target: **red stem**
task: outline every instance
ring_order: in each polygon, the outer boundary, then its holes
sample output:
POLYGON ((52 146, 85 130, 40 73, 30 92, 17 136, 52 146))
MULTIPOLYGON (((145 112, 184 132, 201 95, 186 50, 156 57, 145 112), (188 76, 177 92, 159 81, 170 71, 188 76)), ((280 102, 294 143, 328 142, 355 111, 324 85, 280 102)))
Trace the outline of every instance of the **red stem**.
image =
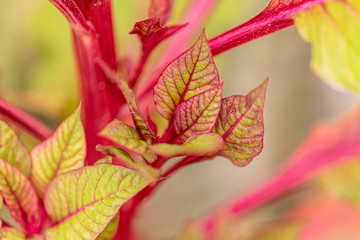
POLYGON ((17 124, 22 127, 33 136, 37 138, 38 140, 42 141, 46 139, 51 136, 52 132, 53 131, 44 124, 25 112, 1 98, 0 99, 0 114, 8 118, 17 124))

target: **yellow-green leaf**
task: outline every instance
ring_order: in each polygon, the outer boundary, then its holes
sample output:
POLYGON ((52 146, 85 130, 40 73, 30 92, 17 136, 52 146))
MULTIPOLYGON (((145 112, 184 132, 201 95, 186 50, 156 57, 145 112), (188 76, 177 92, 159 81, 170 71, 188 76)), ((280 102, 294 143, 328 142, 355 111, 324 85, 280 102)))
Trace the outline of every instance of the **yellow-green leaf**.
POLYGON ((0 239, 3 240, 26 240, 26 234, 21 231, 17 229, 10 227, 3 227, 1 228, 0 229, 0 239))
POLYGON ((115 119, 115 120, 109 123, 100 133, 100 135, 109 139, 118 144, 118 145, 142 156, 149 162, 153 162, 156 158, 156 155, 151 151, 146 148, 150 145, 148 143, 140 139, 140 137, 136 129, 130 126, 125 123, 115 119))
POLYGON ((159 78, 158 82, 155 86, 154 91, 154 99, 156 108, 163 117, 170 120, 177 105, 187 100, 192 97, 215 87, 219 85, 220 83, 218 72, 214 62, 213 57, 206 38, 204 30, 199 38, 193 46, 167 66, 159 78))
POLYGON ((54 225, 46 231, 46 240, 63 239, 88 239, 86 240, 96 239, 98 235, 102 233, 109 223, 117 213, 122 204, 146 186, 146 181, 133 171, 119 166, 103 164, 87 167, 57 176, 50 184, 45 194, 44 200, 46 212, 54 223, 54 225))
POLYGON ((299 14, 295 18, 295 24, 298 30, 303 37, 312 44, 312 51, 313 55, 311 65, 314 70, 318 75, 327 80, 334 85, 360 92, 360 9, 360 0, 348 0, 346 1, 331 1, 321 4, 299 14))
POLYGON ((15 132, 10 128, 8 124, 0 120, 0 158, 1 158, 18 168, 22 172, 27 176, 30 176, 31 162, 30 155, 28 151, 15 132))
POLYGON ((217 153, 223 148, 224 142, 222 136, 216 133, 210 133, 208 134, 196 135, 190 138, 183 144, 171 144, 163 143, 151 145, 150 148, 156 153, 164 157, 168 158, 177 156, 198 155, 206 155, 210 156, 217 153))
POLYGON ((0 213, 3 208, 4 206, 3 198, 1 194, 0 195, 0 213))
POLYGON ((53 178, 54 178, 59 174, 83 167, 86 153, 84 130, 81 122, 80 115, 81 106, 79 106, 68 118, 63 121, 52 136, 43 142, 37 145, 31 152, 32 161, 31 180, 34 184, 34 186, 41 198, 42 198, 47 187, 53 178))
POLYGON ((265 102, 265 96, 269 80, 267 79, 259 86, 250 92, 245 96, 238 95, 229 97, 222 100, 222 105, 218 119, 215 126, 214 130, 224 138, 224 148, 219 154, 230 159, 232 163, 238 166, 246 166, 255 157, 260 153, 263 147, 264 126, 263 119, 263 110, 265 102))
POLYGON ((111 221, 106 228, 100 235, 97 239, 98 240, 112 240, 112 239, 116 233, 118 227, 119 219, 119 214, 117 214, 111 221))
POLYGON ((14 166, 4 160, 0 159, 0 192, 3 197, 8 208, 14 220, 18 222, 22 227, 26 227, 29 219, 37 213, 38 209, 38 197, 35 191, 30 182, 24 174, 14 166))
POLYGON ((191 137, 202 134, 209 133, 213 128, 216 122, 220 109, 221 105, 222 89, 222 84, 212 89, 210 89, 192 97, 186 101, 181 103, 175 108, 174 115, 174 125, 177 136, 173 142, 176 143, 183 143, 191 137))

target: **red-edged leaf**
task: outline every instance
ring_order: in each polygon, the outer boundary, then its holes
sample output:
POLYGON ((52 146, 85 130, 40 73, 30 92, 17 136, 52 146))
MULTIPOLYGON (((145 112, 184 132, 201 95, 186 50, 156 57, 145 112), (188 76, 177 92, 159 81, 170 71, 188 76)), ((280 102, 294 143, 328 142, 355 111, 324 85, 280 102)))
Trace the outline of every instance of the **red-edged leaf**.
POLYGON ((205 36, 205 31, 203 31, 199 38, 193 46, 170 64, 166 68, 161 75, 154 89, 154 99, 156 108, 163 117, 170 120, 176 107, 176 106, 194 96, 218 86, 220 83, 218 72, 205 36))
POLYGON ((174 0, 151 0, 151 3, 149 9, 149 17, 152 18, 156 18, 160 19, 161 24, 165 24, 166 22, 169 18, 170 17, 173 4, 174 0))
POLYGON ((131 170, 118 166, 106 164, 99 164, 99 165, 87 167, 60 175, 52 181, 47 190, 44 198, 45 208, 54 225, 46 231, 46 240, 61 239, 86 239, 90 240, 95 239, 101 234, 118 212, 121 206, 129 199, 146 186, 145 180, 131 170))
POLYGON ((34 186, 40 197, 42 198, 46 188, 53 178, 54 178, 59 174, 83 167, 86 153, 85 138, 84 131, 80 117, 81 109, 80 105, 69 117, 62 122, 51 137, 36 146, 31 152, 33 166, 31 172, 31 180, 34 184, 34 186))
POLYGON ((264 126, 263 119, 263 110, 265 102, 265 97, 269 79, 267 79, 261 85, 250 92, 245 96, 238 95, 229 97, 222 100, 222 104, 220 114, 215 126, 214 130, 224 137, 224 148, 219 154, 228 158, 236 165, 241 166, 245 166, 250 163, 252 159, 260 153, 263 147, 264 126))
POLYGON ((28 177, 30 175, 31 163, 30 155, 27 149, 21 141, 15 132, 11 129, 9 125, 2 121, 0 121, 0 157, 16 167, 28 177))
POLYGON ((221 103, 222 83, 221 85, 203 92, 190 98, 186 101, 181 103, 175 108, 174 115, 174 125, 177 136, 173 142, 179 144, 183 143, 187 140, 195 135, 205 134, 211 132, 215 124, 220 111, 221 103))
POLYGON ((28 223, 38 212, 38 197, 35 191, 27 177, 15 167, 9 163, 2 159, 0 159, 0 192, 3 197, 5 201, 6 205, 10 211, 11 215, 23 228, 27 229, 28 223))
POLYGON ((319 5, 327 0, 272 0, 267 7, 262 12, 252 19, 247 22, 220 35, 210 40, 209 44, 214 55, 216 55, 245 43, 280 30, 294 25, 293 16, 298 13, 306 10, 316 5, 319 5))
POLYGON ((136 23, 130 34, 137 34, 140 39, 142 42, 143 46, 143 50, 144 52, 148 52, 150 51, 163 40, 171 36, 176 32, 185 26, 186 25, 181 25, 165 27, 160 24, 160 22, 159 18, 151 18, 136 23))
POLYGON ((91 28, 83 14, 77 4, 74 0, 50 0, 51 3, 57 7, 62 14, 63 14, 70 24, 72 28, 76 31, 81 33, 85 33, 89 32, 91 28))

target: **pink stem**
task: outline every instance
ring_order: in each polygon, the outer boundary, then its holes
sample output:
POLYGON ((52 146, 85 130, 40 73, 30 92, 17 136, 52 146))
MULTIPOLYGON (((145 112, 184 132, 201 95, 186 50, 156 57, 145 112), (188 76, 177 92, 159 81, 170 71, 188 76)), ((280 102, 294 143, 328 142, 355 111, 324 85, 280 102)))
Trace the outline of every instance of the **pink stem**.
POLYGON ((8 118, 12 121, 14 122, 25 129, 32 135, 41 141, 42 141, 48 138, 52 134, 52 130, 49 128, 44 124, 25 112, 1 98, 0 99, 0 114, 8 118))

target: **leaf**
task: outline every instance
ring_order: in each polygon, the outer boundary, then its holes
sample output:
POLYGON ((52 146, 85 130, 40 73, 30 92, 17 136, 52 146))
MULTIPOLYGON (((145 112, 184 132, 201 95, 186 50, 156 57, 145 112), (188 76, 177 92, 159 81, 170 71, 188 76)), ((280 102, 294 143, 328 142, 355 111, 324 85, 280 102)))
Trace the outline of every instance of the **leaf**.
POLYGON ((204 30, 199 38, 193 46, 167 66, 161 75, 154 89, 154 100, 157 111, 166 119, 171 119, 175 110, 176 106, 194 96, 202 93, 220 85, 219 76, 209 47, 206 38, 204 30))
POLYGON ((0 158, 1 158, 13 165, 17 168, 27 176, 30 176, 31 162, 30 155, 27 149, 21 141, 15 132, 4 122, 0 120, 0 158))
POLYGON ((146 182, 139 175, 132 171, 119 166, 104 164, 82 168, 77 170, 60 175, 51 182, 45 194, 44 201, 46 211, 54 225, 46 231, 46 240, 61 239, 96 239, 99 234, 101 234, 125 202, 146 186, 146 182))
POLYGON ((229 97, 222 100, 222 104, 219 116, 214 129, 218 133, 224 138, 224 148, 220 153, 220 155, 230 159, 234 165, 243 167, 250 163, 254 157, 255 157, 262 151, 263 145, 264 128, 263 117, 263 110, 265 102, 265 97, 269 79, 267 79, 259 86, 250 92, 245 96, 238 95, 229 97))
POLYGON ((179 156, 206 155, 210 156, 215 154, 223 148, 224 143, 222 138, 219 134, 213 133, 207 133, 209 134, 196 135, 190 138, 184 143, 180 145, 171 144, 163 143, 151 145, 150 149, 155 152, 155 153, 167 158, 179 156))
POLYGON ((156 155, 151 151, 146 148, 150 145, 146 142, 141 140, 137 130, 123 122, 116 119, 106 125, 106 127, 99 133, 101 137, 102 136, 107 138, 111 140, 115 143, 144 157, 148 162, 152 162, 156 159, 156 155))
POLYGON ((111 156, 106 156, 106 157, 99 160, 94 163, 93 165, 104 164, 112 164, 113 162, 113 160, 111 156))
POLYGON ((34 187, 42 199, 46 188, 54 177, 60 174, 83 167, 86 153, 85 139, 84 130, 81 122, 80 115, 81 106, 79 106, 68 118, 63 121, 50 138, 39 144, 31 151, 32 163, 33 165, 31 173, 31 180, 34 184, 34 187))
POLYGON ((0 239, 5 240, 26 240, 26 234, 19 230, 11 227, 4 227, 0 228, 0 239))
POLYGON ((152 132, 147 122, 141 113, 137 103, 136 98, 134 92, 130 88, 127 82, 121 77, 119 73, 110 68, 105 62, 101 61, 100 60, 99 64, 108 78, 116 82, 127 102, 132 118, 135 125, 136 129, 140 135, 141 138, 150 143, 157 140, 155 136, 152 132))
POLYGON ((18 222, 22 227, 26 229, 28 224, 29 219, 37 214, 39 204, 37 195, 35 191, 30 182, 24 174, 20 172, 17 168, 4 160, 0 159, 0 192, 14 220, 18 222))
POLYGON ((165 24, 166 22, 169 18, 170 17, 173 4, 174 0, 151 0, 151 3, 149 9, 149 17, 152 18, 156 18, 160 19, 161 23, 161 24, 165 24))
POLYGON ((149 52, 161 42, 171 36, 179 30, 185 26, 186 25, 181 25, 165 27, 160 24, 160 19, 158 18, 151 18, 135 23, 134 27, 130 33, 131 34, 137 34, 141 41, 143 46, 143 51, 145 52, 149 52))
MULTIPOLYGON (((0 213, 3 208, 4 206, 3 198, 1 194, 0 195, 0 213)), ((1 224, 0 226, 1 228, 1 224)))
POLYGON ((119 214, 117 214, 111 221, 106 228, 100 235, 97 239, 98 240, 112 240, 115 235, 118 228, 119 218, 119 214))
POLYGON ((149 183, 156 181, 160 178, 160 170, 155 168, 154 168, 146 163, 141 161, 137 162, 135 162, 127 152, 120 148, 112 146, 104 146, 98 145, 97 148, 99 151, 105 154, 116 157, 124 163, 125 163, 126 167, 130 168, 136 171, 149 183))
POLYGON ((359 40, 360 36, 360 1, 355 0, 330 2, 314 7, 307 11, 302 12, 295 17, 296 28, 303 37, 312 44, 312 57, 311 66, 318 75, 332 84, 339 87, 350 89, 360 93, 360 44, 359 40))
POLYGON ((210 89, 192 97, 186 101, 181 103, 175 108, 174 115, 174 125, 177 136, 173 143, 183 143, 192 136, 197 135, 208 133, 212 130, 215 124, 220 111, 221 103, 222 84, 212 89, 210 89))

